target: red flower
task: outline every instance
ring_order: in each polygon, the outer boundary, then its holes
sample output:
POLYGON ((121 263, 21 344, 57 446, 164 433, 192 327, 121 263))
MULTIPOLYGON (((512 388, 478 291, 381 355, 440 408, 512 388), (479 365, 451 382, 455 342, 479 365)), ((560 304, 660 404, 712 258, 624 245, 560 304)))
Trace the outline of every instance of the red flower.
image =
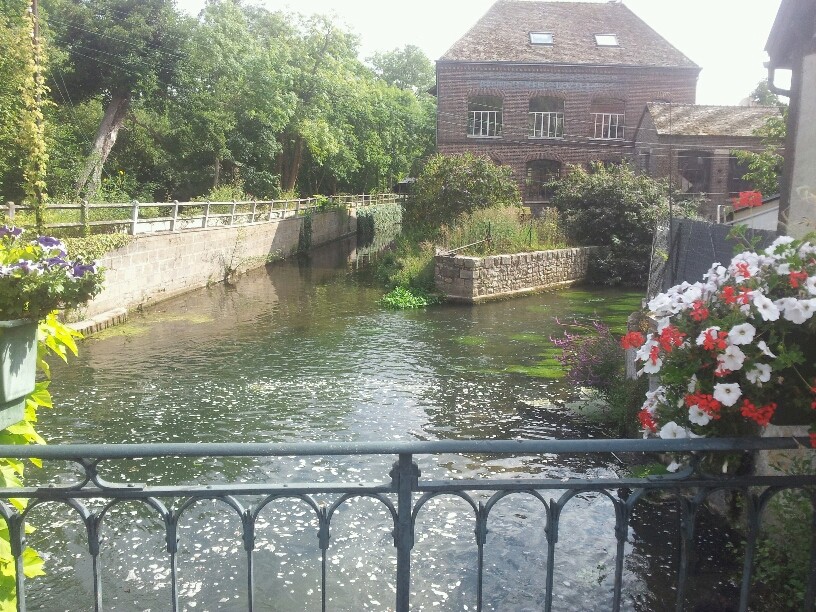
POLYGON ((723 301, 727 304, 735 304, 737 300, 735 289, 733 286, 728 285, 723 287, 722 293, 723 301))
POLYGON ((659 358, 659 349, 657 345, 655 345, 651 347, 649 357, 653 364, 657 364, 657 362, 659 358))
POLYGON ((808 277, 808 273, 804 271, 793 271, 789 273, 789 281, 792 288, 799 288, 802 282, 806 281, 808 277))
POLYGON ((724 350, 727 346, 726 338, 728 337, 728 333, 723 331, 717 331, 710 329, 705 332, 703 344, 703 348, 710 351, 717 350, 724 350))
POLYGON ((742 404, 741 411, 742 416, 753 420, 759 425, 764 427, 768 425, 777 407, 776 403, 771 403, 758 408, 748 399, 744 399, 742 404))
POLYGON ((744 278, 749 278, 751 275, 748 262, 738 262, 736 265, 736 273, 744 278))
POLYGON ((709 311, 702 300, 697 300, 692 303, 693 308, 690 314, 691 318, 698 322, 704 321, 709 315, 709 311))
POLYGON ((758 191, 745 191, 739 193, 739 198, 732 198, 732 202, 734 206, 735 210, 759 206, 762 204, 762 194, 758 191))
POLYGON ((811 447, 816 449, 816 433, 809 433, 811 447))
POLYGON ((719 419, 722 405, 718 400, 714 399, 713 395, 700 393, 696 393, 692 394, 686 395, 685 402, 689 408, 696 405, 714 419, 719 419))
POLYGON ((648 410, 644 409, 638 413, 638 418, 643 429, 648 429, 653 433, 657 431, 657 425, 651 413, 648 410))
POLYGON ((662 348, 667 352, 671 352, 672 348, 681 346, 686 335, 677 328, 671 325, 669 325, 660 332, 659 341, 662 348))
POLYGON ((627 349, 635 349, 639 348, 643 345, 645 341, 645 336, 640 332, 636 331, 632 331, 625 334, 621 340, 621 344, 622 348, 627 349))
POLYGON ((752 292, 750 289, 744 287, 740 289, 740 293, 738 297, 739 302, 744 305, 749 304, 751 300, 752 292))

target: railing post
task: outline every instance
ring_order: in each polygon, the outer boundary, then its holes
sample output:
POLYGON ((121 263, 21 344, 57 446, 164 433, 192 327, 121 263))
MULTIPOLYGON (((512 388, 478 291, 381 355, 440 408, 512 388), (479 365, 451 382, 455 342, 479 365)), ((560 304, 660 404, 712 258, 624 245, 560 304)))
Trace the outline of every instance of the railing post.
POLYGON ((411 550, 414 544, 414 537, 412 515, 413 510, 412 493, 417 487, 420 474, 418 467, 412 460, 412 454, 400 454, 390 473, 392 480, 392 486, 397 490, 397 524, 393 533, 395 546, 397 550, 396 603, 396 612, 409 612, 410 604, 410 563, 411 550))
POLYGON ((7 221, 12 222, 13 222, 15 215, 15 204, 13 201, 9 201, 5 204, 7 204, 7 221))
POLYGON ((297 200, 296 201, 296 205, 295 216, 297 217, 299 215, 300 211, 301 200, 299 199, 297 200))
POLYGON ((25 582, 23 555, 25 547, 25 532, 24 517, 18 513, 14 513, 7 520, 10 546, 15 566, 15 586, 17 605, 17 612, 25 612, 26 608, 25 597, 25 582))
POLYGON ((80 222, 82 227, 81 229, 83 236, 90 236, 90 229, 88 223, 88 212, 89 204, 87 200, 83 199, 80 203, 80 222))
POLYGON ((131 228, 131 235, 136 235, 137 231, 137 226, 139 214, 139 203, 136 199, 132 203, 131 228))
POLYGON ((233 199, 232 202, 230 221, 229 226, 235 225, 234 224, 236 209, 237 204, 235 199, 233 199))
POLYGON ((170 229, 171 233, 176 231, 179 211, 179 204, 178 200, 173 200, 173 208, 171 224, 170 229))
POLYGON ((208 224, 208 220, 210 212, 210 202, 208 199, 205 203, 204 211, 203 224, 203 228, 207 228, 208 224))
POLYGON ((257 201, 253 199, 253 200, 251 223, 254 223, 256 219, 257 205, 257 201))

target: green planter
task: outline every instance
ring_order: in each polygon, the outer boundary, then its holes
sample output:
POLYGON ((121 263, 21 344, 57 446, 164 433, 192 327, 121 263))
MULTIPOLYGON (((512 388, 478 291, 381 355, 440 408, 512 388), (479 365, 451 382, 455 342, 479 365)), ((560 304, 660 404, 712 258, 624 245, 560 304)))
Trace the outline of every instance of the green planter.
POLYGON ((34 390, 36 379, 37 349, 37 322, 28 320, 14 320, 12 321, 0 321, 0 430, 23 420, 25 412, 25 397, 34 390))

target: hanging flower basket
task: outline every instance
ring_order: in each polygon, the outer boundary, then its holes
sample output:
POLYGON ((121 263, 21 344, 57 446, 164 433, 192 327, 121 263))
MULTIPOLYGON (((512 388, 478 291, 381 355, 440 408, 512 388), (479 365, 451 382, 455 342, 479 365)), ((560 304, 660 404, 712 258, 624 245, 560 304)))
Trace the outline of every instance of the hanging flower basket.
POLYGON ((23 420, 25 413, 25 397, 35 389, 37 356, 37 321, 23 320, 0 321, 0 430, 23 420))

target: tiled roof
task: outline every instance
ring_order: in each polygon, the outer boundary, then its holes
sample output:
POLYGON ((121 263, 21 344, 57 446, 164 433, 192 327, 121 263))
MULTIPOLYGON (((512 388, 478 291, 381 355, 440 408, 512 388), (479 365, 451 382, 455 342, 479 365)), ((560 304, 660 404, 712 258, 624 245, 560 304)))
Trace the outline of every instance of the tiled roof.
POLYGON ((723 106, 716 106, 681 104, 648 103, 647 108, 660 135, 697 136, 735 136, 740 137, 753 136, 755 130, 763 125, 770 116, 780 116, 780 111, 777 107, 723 106))
POLYGON ((504 62, 648 66, 697 68, 696 64, 665 40, 623 4, 618 2, 545 2, 525 0, 498 0, 473 27, 444 54, 440 61, 487 62, 504 62), (554 41, 552 45, 534 45, 530 43, 529 32, 552 32, 554 41), (595 34, 616 34, 619 47, 601 47, 596 44, 595 34))

